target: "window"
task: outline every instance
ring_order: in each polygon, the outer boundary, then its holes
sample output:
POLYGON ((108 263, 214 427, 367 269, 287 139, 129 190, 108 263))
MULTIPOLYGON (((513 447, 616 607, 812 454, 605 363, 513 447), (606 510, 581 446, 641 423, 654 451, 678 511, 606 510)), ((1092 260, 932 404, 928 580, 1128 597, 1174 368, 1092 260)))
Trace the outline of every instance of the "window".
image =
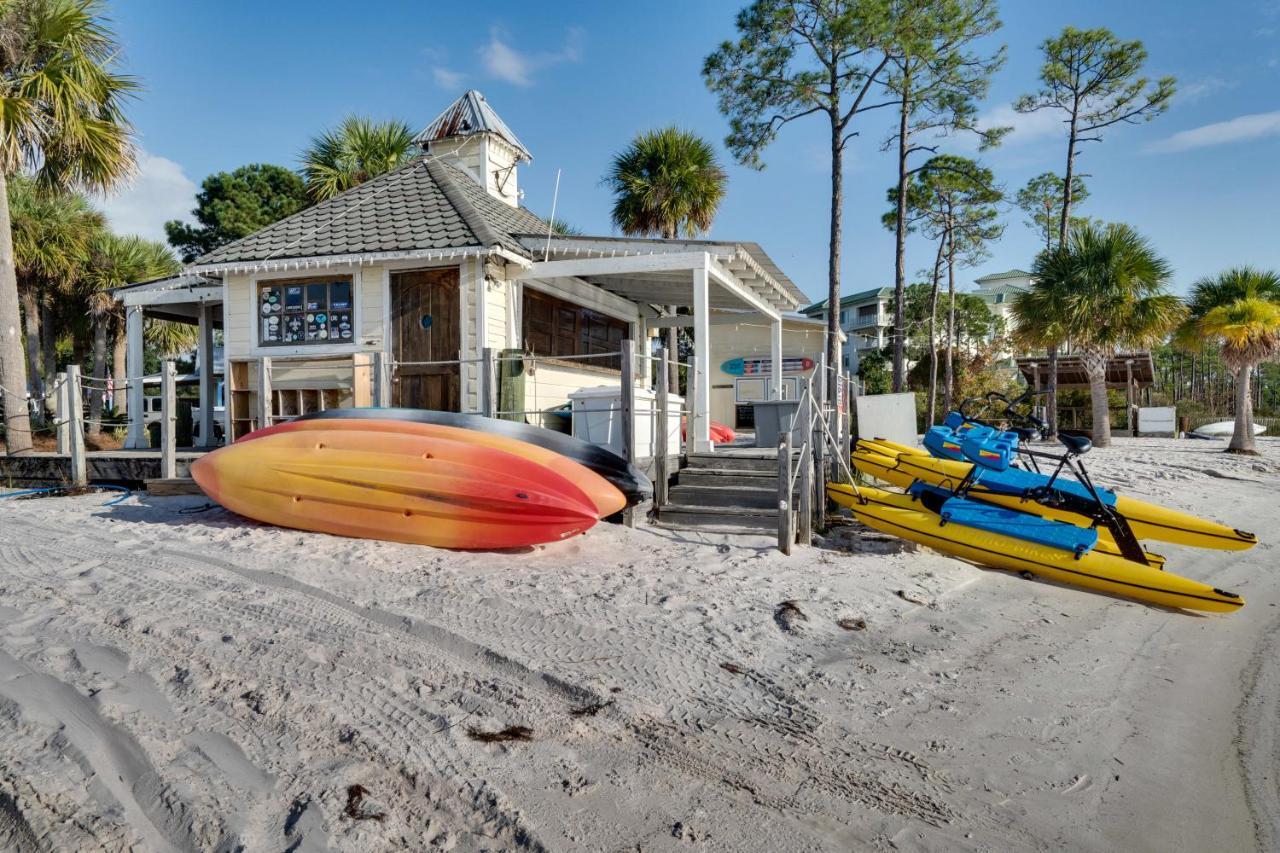
POLYGON ((353 286, 351 277, 327 276, 320 278, 277 280, 261 283, 258 289, 259 341, 262 346, 290 346, 320 344, 349 343, 354 341, 353 302, 353 286))
POLYGON ((849 319, 848 313, 849 314, 848 310, 840 310, 840 324, 843 325, 847 323, 849 319))
MULTIPOLYGON (((522 331, 525 350, 538 355, 552 356, 573 356, 619 352, 622 340, 629 337, 628 323, 525 287, 522 304, 522 331)), ((620 368, 620 358, 589 360, 587 364, 616 368, 620 368)))
POLYGON ((873 305, 861 306, 858 310, 858 319, 863 320, 874 319, 878 317, 879 312, 879 308, 878 304, 871 304, 873 305))

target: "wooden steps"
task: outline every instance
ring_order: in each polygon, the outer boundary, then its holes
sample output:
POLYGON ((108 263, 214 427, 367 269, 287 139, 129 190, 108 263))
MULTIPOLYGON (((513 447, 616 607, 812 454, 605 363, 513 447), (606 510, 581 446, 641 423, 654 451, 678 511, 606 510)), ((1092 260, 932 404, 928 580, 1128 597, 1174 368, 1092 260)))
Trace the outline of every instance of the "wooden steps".
POLYGON ((656 523, 665 528, 741 534, 776 535, 778 530, 778 470, 777 452, 769 449, 757 450, 753 448, 711 453, 689 454, 669 491, 669 504, 657 511, 656 523))
POLYGON ((145 490, 152 496, 180 496, 199 495, 204 494, 192 478, 171 478, 169 479, 148 479, 144 481, 145 490))

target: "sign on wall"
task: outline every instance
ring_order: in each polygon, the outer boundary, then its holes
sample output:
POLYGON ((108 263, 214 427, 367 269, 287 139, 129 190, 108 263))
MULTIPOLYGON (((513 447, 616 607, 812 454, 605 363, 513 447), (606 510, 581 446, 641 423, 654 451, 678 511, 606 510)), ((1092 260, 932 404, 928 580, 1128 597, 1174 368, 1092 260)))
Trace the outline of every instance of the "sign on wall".
MULTIPOLYGON (((721 365, 721 369, 724 373, 735 376, 746 376, 769 375, 772 371, 772 358, 736 358, 725 362, 721 365)), ((812 369, 814 365, 813 360, 806 357, 783 357, 782 362, 782 372, 787 373, 799 373, 812 369)))

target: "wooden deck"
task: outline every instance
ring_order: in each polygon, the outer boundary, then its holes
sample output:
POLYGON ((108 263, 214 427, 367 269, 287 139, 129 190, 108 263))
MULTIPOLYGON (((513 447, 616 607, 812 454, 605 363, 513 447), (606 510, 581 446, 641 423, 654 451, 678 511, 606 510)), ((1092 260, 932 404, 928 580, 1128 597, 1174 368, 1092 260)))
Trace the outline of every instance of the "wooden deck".
MULTIPOLYGON (((161 465, 160 450, 129 450, 91 451, 86 454, 86 467, 89 481, 140 485, 146 481, 161 478, 161 465)), ((46 452, 38 452, 22 456, 0 456, 0 484, 19 486, 62 483, 71 481, 71 461, 69 456, 46 452)), ((184 449, 176 452, 177 477, 188 477, 191 463, 207 452, 202 450, 184 449)))

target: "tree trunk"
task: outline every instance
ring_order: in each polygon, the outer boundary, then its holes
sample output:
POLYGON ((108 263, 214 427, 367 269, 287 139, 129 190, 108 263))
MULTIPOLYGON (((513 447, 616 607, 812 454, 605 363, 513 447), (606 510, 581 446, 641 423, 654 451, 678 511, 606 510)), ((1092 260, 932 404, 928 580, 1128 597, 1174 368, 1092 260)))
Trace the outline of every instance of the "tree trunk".
POLYGON ((1074 172, 1074 160, 1077 142, 1077 109, 1073 109, 1070 122, 1068 146, 1063 193, 1063 204, 1059 226, 1059 246, 1066 246, 1070 223, 1070 214, 1073 201, 1072 187, 1074 172))
POLYGON ((954 399, 953 343, 955 335, 955 321, 956 317, 954 263, 955 255, 954 236, 952 232, 952 225, 949 220, 947 224, 948 286, 949 304, 948 308, 944 368, 943 408, 949 413, 953 410, 954 399))
POLYGON ((19 301, 7 190, 7 176, 0 172, 0 392, 4 401, 5 440, 7 451, 11 455, 31 453, 33 444, 26 397, 27 382, 26 369, 19 325, 19 301))
POLYGON ((1250 392, 1251 372, 1255 366, 1247 364, 1240 366, 1237 372, 1235 424, 1233 434, 1226 452, 1254 455, 1257 454, 1254 432, 1253 409, 1253 400, 1250 392))
MULTIPOLYGON (((48 304, 41 304, 41 321, 44 375, 43 380, 45 389, 53 389, 56 383, 57 363, 57 336, 59 329, 57 319, 57 315, 48 304)), ((55 400, 50 398, 45 401, 46 414, 52 416, 56 411, 55 400)))
POLYGON ((119 415, 127 414, 127 354, 127 339, 124 331, 118 322, 112 324, 117 327, 113 342, 112 363, 112 403, 114 412, 119 415))
POLYGON ((94 380, 90 392, 89 422, 87 426, 87 433, 91 435, 101 434, 101 422, 105 384, 107 351, 106 328, 108 317, 103 314, 95 314, 93 318, 93 366, 92 375, 94 380))
POLYGON ((827 358, 828 374, 824 378, 827 384, 827 400, 834 401, 838 399, 837 378, 842 372, 842 366, 838 361, 839 335, 839 309, 841 285, 840 274, 842 230, 843 180, 843 142, 838 110, 829 113, 831 124, 831 199, 829 245, 829 282, 827 302, 827 358))
POLYGON ((905 69, 902 83, 903 95, 899 118, 898 147, 898 172, 895 238, 895 310, 893 330, 893 341, 892 386, 895 393, 906 391, 905 312, 905 259, 909 132, 909 115, 911 110, 909 72, 905 69))
POLYGON ((930 315, 928 329, 928 335, 929 379, 926 424, 926 429, 936 423, 937 373, 936 314, 944 243, 940 240, 932 277, 932 283, 930 297, 930 315))
POLYGON ((43 359, 40 314, 40 300, 34 287, 29 285, 20 292, 20 299, 24 323, 26 358, 28 381, 28 389, 33 397, 42 398, 44 392, 42 363, 43 359))
POLYGON ((1058 367, 1058 346, 1049 346, 1047 350, 1047 370, 1046 393, 1045 397, 1047 430, 1045 439, 1054 439, 1058 431, 1057 381, 1058 367))
POLYGON ((1104 355, 1081 352, 1081 356, 1089 381, 1093 424, 1092 433, 1092 442, 1095 447, 1109 447, 1111 443, 1111 435, 1106 378, 1106 367, 1109 359, 1104 355))

